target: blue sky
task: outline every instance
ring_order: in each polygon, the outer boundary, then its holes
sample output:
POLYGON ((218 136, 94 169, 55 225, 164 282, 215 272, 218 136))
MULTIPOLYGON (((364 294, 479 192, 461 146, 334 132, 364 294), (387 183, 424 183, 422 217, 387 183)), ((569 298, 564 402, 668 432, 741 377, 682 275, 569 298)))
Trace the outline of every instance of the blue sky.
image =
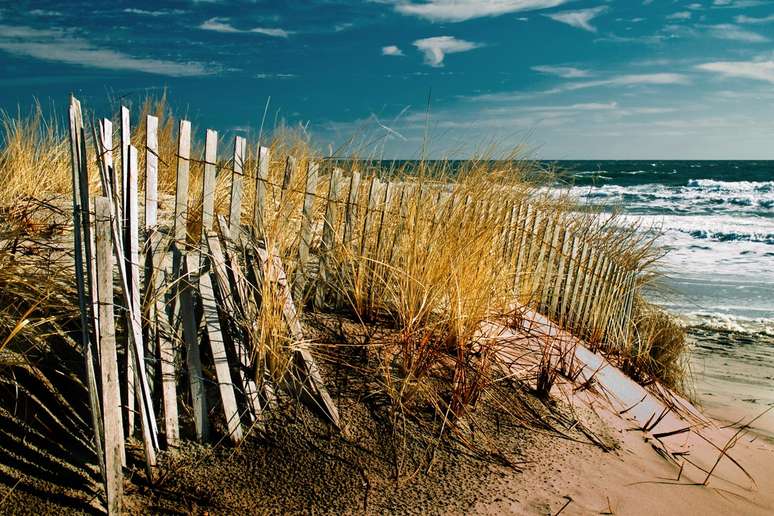
POLYGON ((352 0, 284 1, 183 0, 174 2, 74 2, 0 2, 0 107, 7 110, 30 107, 34 98, 63 107, 71 90, 90 108, 105 111, 109 96, 133 102, 166 87, 178 112, 186 113, 198 124, 229 132, 255 131, 270 96, 268 126, 278 121, 303 129, 322 151, 351 140, 356 151, 391 158, 413 158, 425 149, 431 157, 464 157, 493 146, 503 152, 523 143, 532 157, 551 159, 661 158, 774 159, 774 1, 768 0, 352 0))

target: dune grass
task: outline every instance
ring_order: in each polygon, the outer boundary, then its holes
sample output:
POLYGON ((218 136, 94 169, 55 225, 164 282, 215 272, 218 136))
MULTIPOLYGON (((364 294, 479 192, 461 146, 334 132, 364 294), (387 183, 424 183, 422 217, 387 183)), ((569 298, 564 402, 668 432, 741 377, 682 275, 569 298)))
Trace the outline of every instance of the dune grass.
MULTIPOLYGON (((541 290, 552 279, 542 276, 539 252, 525 258, 530 265, 515 275, 513 257, 504 252, 509 238, 523 233, 524 221, 510 219, 504 201, 529 201, 530 205, 615 259, 620 266, 644 273, 657 269, 662 251, 651 233, 579 204, 564 191, 549 190, 555 174, 538 169, 536 163, 507 156, 501 161, 486 155, 457 167, 446 159, 374 170, 372 163, 354 160, 323 160, 311 205, 312 220, 323 221, 333 169, 338 166, 348 169, 335 204, 338 211, 337 246, 324 250, 320 240, 325 228, 319 226, 313 229, 312 255, 322 257, 329 268, 327 309, 347 313, 362 325, 387 324, 397 337, 364 350, 379 386, 396 407, 419 410, 430 407, 437 415, 463 417, 491 388, 495 377, 496 351, 489 340, 482 338, 481 329, 485 321, 506 319, 513 314, 514 302, 535 307, 541 290), (343 242, 344 208, 349 197, 350 172, 363 172, 359 189, 352 194, 358 206, 350 242, 343 242), (374 187, 373 174, 405 185, 390 192, 374 187), (369 207, 373 187, 378 189, 377 203, 369 207), (378 230, 364 230, 368 218, 378 230), (449 190, 441 194, 438 185, 446 183, 449 190)), ((70 192, 70 160, 67 136, 55 122, 45 119, 39 106, 29 116, 4 114, 0 155, 0 207, 70 192)), ((265 247, 279 256, 290 279, 308 265, 298 262, 308 163, 319 159, 304 133, 277 127, 262 143, 271 149, 264 234, 265 247), (287 156, 294 159, 293 174, 287 175, 287 156)), ((638 295, 631 319, 625 322, 629 341, 606 350, 611 358, 642 382, 657 379, 676 389, 684 387, 686 346, 683 332, 672 318, 638 295)), ((244 315, 245 331, 250 335, 259 375, 281 377, 288 370, 290 342, 282 322, 279 293, 266 290, 253 294, 262 299, 262 310, 244 315)), ((162 194, 174 195, 177 155, 176 121, 164 97, 144 101, 131 140, 140 150, 140 170, 144 169, 145 115, 159 117, 159 189, 162 194)), ((193 141, 188 231, 192 241, 200 234, 203 141, 193 141)), ((233 144, 220 138, 215 210, 226 215, 231 178, 233 144)), ((242 222, 252 221, 256 146, 250 145, 245 163, 242 222)), ((0 343, 17 334, 13 313, 7 305, 0 312, 0 343)), ((3 275, 1 288, 10 291, 23 276, 3 275)), ((304 292, 301 308, 313 304, 315 285, 304 292)), ((162 198, 161 209, 172 210, 171 200, 162 198)), ((100 192, 95 171, 94 193, 100 192)), ((70 300, 71 315, 78 307, 70 300)), ((546 356, 553 352, 547 342, 546 356)))

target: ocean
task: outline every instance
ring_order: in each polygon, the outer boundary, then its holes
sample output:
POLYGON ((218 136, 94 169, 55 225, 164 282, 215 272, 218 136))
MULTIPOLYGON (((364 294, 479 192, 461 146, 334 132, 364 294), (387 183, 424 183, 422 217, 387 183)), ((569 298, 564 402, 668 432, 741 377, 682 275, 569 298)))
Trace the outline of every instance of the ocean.
MULTIPOLYGON (((556 161, 574 194, 590 203, 621 210, 627 219, 641 221, 644 226, 661 232, 660 243, 669 251, 661 263, 664 276, 648 295, 652 300, 680 317, 687 329, 692 347, 691 365, 693 369, 695 397, 712 416, 731 421, 752 419, 774 403, 774 161, 556 161)), ((753 424, 753 428, 774 437, 774 409, 753 424)))

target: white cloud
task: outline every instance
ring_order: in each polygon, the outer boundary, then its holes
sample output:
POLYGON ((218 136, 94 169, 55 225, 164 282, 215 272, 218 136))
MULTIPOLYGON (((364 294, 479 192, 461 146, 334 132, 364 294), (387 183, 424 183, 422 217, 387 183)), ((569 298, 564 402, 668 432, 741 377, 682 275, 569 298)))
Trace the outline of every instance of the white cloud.
POLYGON ((539 66, 533 66, 532 70, 542 73, 558 76, 564 78, 579 78, 590 77, 591 73, 588 71, 574 67, 560 66, 541 65, 539 66))
POLYGON ((341 23, 334 25, 334 32, 340 32, 345 31, 353 27, 354 27, 354 23, 348 22, 344 22, 346 23, 341 23))
POLYGON ((713 7, 726 8, 741 8, 756 7, 766 5, 771 0, 714 0, 713 7))
POLYGON ((459 53, 469 51, 480 47, 480 44, 463 40, 457 39, 451 36, 440 36, 428 38, 420 39, 413 42, 413 45, 424 54, 425 63, 434 67, 442 67, 444 59, 447 54, 459 53))
POLYGON ((389 56, 402 56, 404 55, 401 49, 398 47, 394 45, 390 45, 382 47, 382 55, 389 56))
POLYGON ((283 73, 270 74, 272 73, 257 73, 254 77, 258 79, 287 79, 299 77, 295 74, 283 73))
POLYGON ((769 23, 774 22, 774 14, 763 17, 757 18, 744 15, 740 15, 736 16, 735 21, 740 24, 765 24, 769 23))
POLYGON ((166 10, 148 10, 133 8, 125 8, 123 11, 124 13, 156 17, 177 14, 182 14, 186 12, 180 9, 166 10))
POLYGON ((570 105, 558 106, 538 106, 523 108, 524 111, 553 112, 552 111, 562 112, 585 111, 606 111, 618 109, 618 103, 613 101, 606 103, 578 103, 570 105))
POLYGON ((607 6, 598 6, 600 7, 570 11, 563 11, 558 13, 548 14, 546 16, 556 21, 567 24, 574 27, 592 32, 596 32, 597 28, 591 25, 591 20, 607 10, 607 6))
POLYGON ((683 11, 679 12, 676 12, 672 14, 667 16, 666 19, 671 20, 686 20, 691 18, 692 14, 690 11, 683 11))
POLYGON ((459 22, 476 18, 498 16, 506 14, 550 8, 565 4, 572 0, 425 0, 419 3, 407 1, 398 1, 394 9, 403 14, 417 16, 435 22, 459 22))
POLYGON ((62 16, 62 13, 58 11, 38 9, 34 9, 30 11, 29 10, 29 14, 36 16, 55 17, 62 16))
POLYGON ((744 29, 732 24, 719 24, 719 25, 705 26, 711 36, 720 39, 753 43, 769 42, 768 38, 760 34, 744 29))
POLYGON ((595 87, 616 86, 655 85, 682 84, 687 84, 689 81, 688 77, 682 74, 672 73, 655 73, 651 74, 628 74, 611 77, 612 78, 591 81, 571 82, 564 85, 554 90, 550 90, 550 93, 556 93, 562 91, 570 91, 595 87))
POLYGON ((227 19, 215 17, 207 20, 200 25, 199 26, 200 29, 224 33, 258 33, 273 37, 287 38, 293 32, 278 28, 271 28, 257 27, 245 30, 236 28, 229 23, 227 19))
POLYGON ((774 61, 770 60, 768 61, 727 61, 711 62, 698 65, 697 68, 705 71, 718 73, 727 77, 746 78, 774 83, 774 61))
POLYGON ((71 35, 64 31, 53 29, 36 29, 24 26, 16 26, 0 25, 0 50, 16 55, 88 67, 113 70, 129 70, 162 75, 181 77, 211 75, 220 70, 195 62, 177 62, 159 59, 138 58, 114 50, 97 47, 88 41, 71 35))

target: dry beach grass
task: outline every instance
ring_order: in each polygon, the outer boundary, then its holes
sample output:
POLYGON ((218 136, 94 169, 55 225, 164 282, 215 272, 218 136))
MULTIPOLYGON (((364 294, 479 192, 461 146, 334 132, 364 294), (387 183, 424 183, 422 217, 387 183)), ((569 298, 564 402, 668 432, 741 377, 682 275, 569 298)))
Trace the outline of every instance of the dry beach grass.
MULTIPOLYGON (((537 269, 516 277, 502 249, 513 223, 499 210, 503 199, 529 199, 534 207, 565 223, 565 228, 614 257, 620 265, 639 272, 638 291, 657 274, 660 252, 653 234, 581 205, 563 193, 547 192, 548 175, 527 161, 472 160, 460 168, 445 160, 382 167, 369 161, 323 160, 316 188, 309 197, 305 173, 288 174, 287 157, 291 155, 299 172, 319 158, 302 133, 278 128, 268 143, 273 157, 266 182, 269 207, 264 224, 265 247, 278 253, 291 279, 301 273, 298 257, 304 202, 318 220, 325 211, 334 166, 363 172, 360 187, 350 194, 348 177, 341 185, 340 205, 352 198, 361 209, 352 224, 352 240, 326 249, 319 227, 309 248, 328 266, 326 309, 315 311, 316 285, 301 291, 305 330, 341 405, 347 436, 333 436, 286 399, 271 423, 234 455, 249 463, 253 452, 269 463, 292 454, 303 468, 305 459, 336 472, 328 479, 346 494, 354 493, 353 479, 374 474, 373 510, 397 510, 399 501, 389 490, 390 481, 409 486, 405 510, 430 510, 444 495, 467 501, 455 510, 471 507, 478 491, 440 492, 424 479, 439 464, 461 463, 458 469, 441 465, 448 483, 464 477, 483 483, 491 472, 475 472, 479 460, 513 470, 531 454, 506 452, 507 446, 535 438, 530 432, 585 442, 595 433, 576 418, 566 416, 563 403, 550 397, 554 385, 573 373, 546 338, 534 374, 517 379, 504 377, 495 342, 480 331, 488 321, 514 322, 521 306, 536 306, 543 279, 537 269), (394 192, 378 191, 388 201, 383 210, 369 211, 373 174, 409 185, 394 192), (449 181, 449 196, 430 196, 426 187, 449 181), (379 233, 362 234, 368 217, 380 217, 379 233), (330 451, 332 441, 349 449, 339 455, 330 451), (287 426, 298 428, 300 437, 289 437, 287 426)), ((88 407, 84 400, 83 363, 72 335, 78 330, 78 306, 72 279, 67 200, 71 189, 69 148, 65 134, 37 108, 30 116, 4 115, 0 157, 0 373, 4 395, 0 407, 9 425, 1 431, 11 450, 4 457, 3 482, 34 498, 53 491, 64 506, 82 508, 97 487, 93 453, 89 444, 88 407), (61 470, 74 479, 66 487, 37 486, 33 480, 61 470), (75 443, 62 461, 59 443, 47 450, 43 443, 63 434, 75 443), (36 459, 18 458, 34 445, 19 443, 22 430, 35 438, 36 459)), ((687 389, 684 333, 671 317, 638 295, 630 317, 618 331, 628 336, 623 347, 591 342, 642 384, 656 382, 681 392, 687 389)), ((208 504, 216 495, 185 496, 186 482, 201 483, 208 470, 193 473, 190 462, 200 460, 235 475, 231 451, 218 446, 212 451, 196 449, 168 462, 168 490, 148 491, 137 472, 136 512, 155 506, 167 510, 235 510, 238 505, 208 504)), ((275 379, 287 374, 292 344, 286 335, 277 292, 263 290, 261 310, 234 322, 251 336, 252 353, 275 379)), ((143 149, 146 113, 159 117, 159 184, 162 218, 172 210, 177 148, 176 121, 164 99, 145 99, 132 141, 143 149)), ((202 143, 193 146, 188 234, 201 234, 202 143)), ((242 220, 252 220, 256 162, 255 149, 248 147, 242 220)), ((217 179, 216 210, 226 215, 232 175, 223 173, 217 179)), ((305 511, 316 493, 290 502, 289 511, 305 511)), ((360 495, 339 508, 355 512, 361 505, 360 495)), ((91 163, 94 193, 99 192, 95 162, 91 163)), ((268 510, 272 502, 259 503, 243 510, 268 510)), ((230 158, 221 158, 218 169, 230 170, 230 158)), ((322 477, 297 477, 300 486, 322 477)))

